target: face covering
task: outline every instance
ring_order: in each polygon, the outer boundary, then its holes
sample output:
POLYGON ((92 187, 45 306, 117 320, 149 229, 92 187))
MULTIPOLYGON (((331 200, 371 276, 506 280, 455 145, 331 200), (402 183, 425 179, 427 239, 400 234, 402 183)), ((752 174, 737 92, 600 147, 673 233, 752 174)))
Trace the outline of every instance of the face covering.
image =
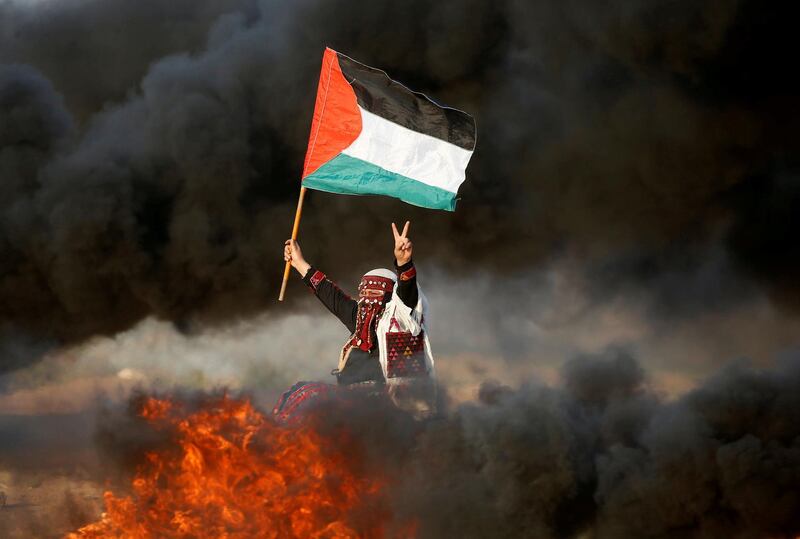
POLYGON ((391 296, 395 281, 394 274, 387 270, 375 270, 363 276, 358 288, 359 296, 356 320, 356 330, 348 344, 368 352, 373 346, 373 336, 375 332, 376 326, 382 315, 386 304, 391 296))

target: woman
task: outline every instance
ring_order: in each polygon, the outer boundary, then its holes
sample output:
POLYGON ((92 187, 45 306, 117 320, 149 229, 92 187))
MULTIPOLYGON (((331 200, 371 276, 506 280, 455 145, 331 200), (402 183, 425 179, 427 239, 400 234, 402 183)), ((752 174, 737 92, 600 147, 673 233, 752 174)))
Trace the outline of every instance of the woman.
MULTIPOLYGON (((418 287, 416 272, 412 259, 413 244, 408 237, 410 222, 406 222, 401 234, 392 222, 396 273, 386 269, 377 269, 366 273, 359 283, 357 300, 345 293, 322 272, 305 261, 299 244, 292 239, 285 242, 284 259, 292 264, 320 301, 346 326, 350 333, 340 352, 338 366, 333 371, 339 384, 350 388, 360 386, 388 387, 389 393, 400 407, 411 408, 417 412, 432 409, 434 366, 425 324, 427 302, 418 287)), ((302 392, 304 386, 296 387, 283 397, 277 408, 290 406, 293 392, 302 392)))

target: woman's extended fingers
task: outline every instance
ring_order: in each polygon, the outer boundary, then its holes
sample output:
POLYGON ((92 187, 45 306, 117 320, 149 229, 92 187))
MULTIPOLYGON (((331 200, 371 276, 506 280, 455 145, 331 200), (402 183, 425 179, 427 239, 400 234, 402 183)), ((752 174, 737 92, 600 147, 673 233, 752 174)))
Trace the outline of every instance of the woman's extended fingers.
POLYGON ((410 221, 406 221, 403 229, 402 233, 399 233, 396 225, 393 221, 391 224, 392 229, 395 241, 406 238, 410 227, 410 221))

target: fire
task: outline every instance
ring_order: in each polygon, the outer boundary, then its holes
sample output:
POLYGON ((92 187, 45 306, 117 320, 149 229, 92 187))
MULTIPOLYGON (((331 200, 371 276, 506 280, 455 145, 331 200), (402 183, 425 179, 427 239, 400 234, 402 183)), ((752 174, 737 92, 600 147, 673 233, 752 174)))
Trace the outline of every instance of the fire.
POLYGON ((99 521, 88 525, 67 536, 71 539, 84 538, 254 538, 321 538, 384 537, 382 524, 388 516, 380 496, 386 480, 365 476, 355 471, 359 448, 345 435, 335 444, 336 450, 326 450, 325 442, 309 423, 288 427, 278 426, 246 401, 221 397, 192 412, 176 401, 150 398, 141 407, 140 415, 157 429, 174 429, 176 441, 175 446, 147 453, 133 480, 131 494, 122 496, 109 491, 104 494, 106 510, 99 521))

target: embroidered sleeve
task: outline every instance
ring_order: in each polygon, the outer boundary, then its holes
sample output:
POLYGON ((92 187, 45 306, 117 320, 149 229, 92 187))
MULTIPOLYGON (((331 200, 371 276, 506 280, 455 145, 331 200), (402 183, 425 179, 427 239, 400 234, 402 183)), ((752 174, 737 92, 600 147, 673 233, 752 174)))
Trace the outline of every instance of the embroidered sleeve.
POLYGON ((416 270, 412 260, 398 267, 395 260, 395 265, 398 275, 397 291, 398 295, 405 305, 411 308, 416 307, 418 300, 418 294, 416 274, 416 270))
POLYGON ((303 280, 317 297, 326 307, 333 314, 346 326, 351 333, 355 331, 357 307, 357 302, 345 293, 322 272, 311 266, 303 278, 303 280))
POLYGON ((315 291, 317 291, 319 285, 322 281, 326 279, 326 275, 322 272, 317 269, 310 277, 308 281, 309 286, 315 291))
POLYGON ((399 278, 402 281, 407 281, 415 277, 416 275, 416 271, 415 267, 412 266, 411 268, 407 270, 400 273, 399 278))

